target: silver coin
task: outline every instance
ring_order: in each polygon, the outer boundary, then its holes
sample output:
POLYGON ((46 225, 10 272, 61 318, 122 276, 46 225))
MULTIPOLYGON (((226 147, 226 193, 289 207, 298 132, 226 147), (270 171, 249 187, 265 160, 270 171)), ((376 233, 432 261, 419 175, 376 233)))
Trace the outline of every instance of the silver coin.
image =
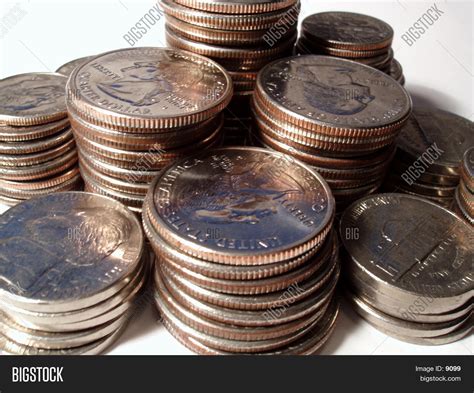
POLYGON ((373 325, 384 329, 384 331, 391 331, 402 336, 415 337, 436 337, 451 333, 455 331, 466 323, 471 317, 470 313, 466 316, 461 317, 451 321, 436 323, 424 323, 404 320, 387 315, 373 307, 362 298, 349 292, 347 297, 358 313, 365 319, 373 325))
POLYGON ((369 304, 387 314, 397 318, 423 323, 434 323, 447 322, 467 315, 471 313, 473 309, 473 305, 472 300, 459 308, 445 313, 431 314, 426 313, 427 306, 432 302, 432 298, 421 296, 411 303, 407 303, 398 299, 378 291, 366 280, 364 276, 354 269, 349 269, 349 266, 346 266, 345 273, 350 280, 349 286, 351 291, 357 295, 363 297, 369 304))
POLYGON ((65 89, 67 78, 60 74, 48 73, 27 73, 13 76, 0 80, 0 124, 21 126, 28 125, 37 125, 52 122, 63 118, 67 116, 66 108, 65 89))
POLYGON ((43 349, 64 349, 82 346, 101 339, 113 333, 127 322, 128 317, 125 315, 121 316, 114 320, 103 325, 86 330, 67 332, 55 333, 39 331, 26 328, 16 323, 4 315, 0 314, 3 317, 0 320, 0 333, 8 339, 20 345, 43 349))
POLYGON ((64 325, 69 330, 74 325, 86 321, 90 323, 93 318, 101 317, 108 312, 113 310, 119 305, 130 302, 139 292, 144 284, 144 278, 146 262, 134 278, 120 291, 109 298, 93 306, 75 311, 65 312, 60 313, 56 312, 42 313, 25 310, 21 308, 4 303, 0 303, 0 307, 13 319, 26 326, 32 329, 39 330, 44 330, 56 332, 61 330, 64 325))
POLYGON ((121 327, 111 334, 101 339, 86 345, 73 348, 59 349, 52 349, 36 348, 28 346, 23 346, 8 339, 4 336, 0 334, 0 353, 11 355, 24 355, 47 356, 79 355, 96 355, 102 353, 118 339, 123 332, 126 325, 122 325, 121 327))
POLYGON ((326 238, 334 216, 334 203, 329 188, 320 175, 307 166, 291 157, 264 149, 235 147, 208 150, 176 162, 156 178, 150 187, 146 205, 149 217, 155 229, 166 241, 193 256, 215 262, 236 265, 255 265, 278 262, 303 254, 326 238), (209 231, 213 231, 220 236, 210 236, 209 231))
POLYGON ((350 257, 351 268, 357 269, 374 288, 409 305, 421 296, 432 299, 424 313, 434 314, 452 311, 467 303, 474 294, 474 274, 471 263, 474 259, 474 233, 468 225, 448 210, 420 198, 402 194, 381 194, 363 198, 350 206, 343 214, 340 224, 340 233, 343 244, 350 257))
POLYGON ((417 160, 422 160, 422 165, 428 165, 428 172, 444 175, 454 175, 459 176, 459 168, 465 151, 474 145, 474 123, 469 120, 455 114, 437 109, 415 108, 411 117, 407 123, 402 129, 398 138, 397 143, 400 154, 404 154, 406 162, 411 165, 417 160))
POLYGON ((116 293, 127 284, 126 278, 131 277, 138 268, 143 251, 144 241, 140 225, 136 217, 121 204, 111 199, 96 195, 78 192, 69 192, 49 195, 29 200, 10 209, 0 217, 0 297, 3 301, 31 311, 56 312, 63 312, 76 310, 96 304, 116 293))
POLYGON ((95 56, 89 56, 85 57, 82 57, 68 62, 60 66, 55 72, 63 75, 67 77, 69 77, 74 70, 79 66, 83 65, 84 64, 93 58, 95 56))

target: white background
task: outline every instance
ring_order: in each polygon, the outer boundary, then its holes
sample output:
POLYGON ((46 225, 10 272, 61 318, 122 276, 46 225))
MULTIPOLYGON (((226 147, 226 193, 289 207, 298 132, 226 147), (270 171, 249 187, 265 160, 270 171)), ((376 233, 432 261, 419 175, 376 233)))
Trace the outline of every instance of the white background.
MULTIPOLYGON (((379 17, 389 23, 395 29, 394 49, 396 58, 402 63, 407 82, 406 87, 411 94, 415 104, 427 104, 451 111, 473 120, 474 116, 473 99, 473 2, 439 1, 436 6, 444 13, 411 47, 400 38, 402 34, 420 18, 434 2, 404 1, 349 1, 345 2, 329 1, 302 0, 301 20, 307 15, 317 12, 332 10, 354 11, 379 17)), ((54 71, 61 65, 75 58, 129 46, 122 36, 154 5, 155 1, 125 0, 66 0, 46 1, 40 0, 10 1, 0 0, 0 24, 14 7, 20 8, 23 17, 0 34, 0 79, 18 73, 54 71)), ((374 329, 354 313, 349 306, 344 305, 335 332, 323 350, 324 354, 473 354, 473 336, 452 344, 434 347, 412 345, 395 340, 374 329)), ((175 341, 157 321, 158 317, 152 307, 148 308, 133 320, 125 333, 108 353, 115 354, 188 354, 191 353, 175 341)), ((164 46, 164 21, 160 19, 135 46, 164 46)))

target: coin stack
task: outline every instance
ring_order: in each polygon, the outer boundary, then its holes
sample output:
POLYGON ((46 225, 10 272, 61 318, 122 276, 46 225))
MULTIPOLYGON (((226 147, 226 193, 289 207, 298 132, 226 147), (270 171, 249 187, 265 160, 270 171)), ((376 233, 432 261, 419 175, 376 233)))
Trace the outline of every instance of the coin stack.
POLYGON ((397 139, 397 152, 391 166, 390 173, 385 182, 384 189, 388 191, 403 192, 428 199, 445 207, 451 207, 460 178, 460 168, 463 155, 468 148, 474 145, 474 123, 460 116, 437 109, 423 108, 415 108, 411 117, 397 139))
POLYGON ((404 88, 382 72, 358 63, 328 56, 304 55, 276 61, 264 68, 259 74, 252 103, 255 125, 253 136, 256 143, 293 156, 309 164, 325 178, 332 190, 339 211, 353 201, 378 189, 382 182, 395 151, 394 142, 401 128, 408 119, 411 109, 411 100, 404 88))
POLYGON ((52 73, 27 73, 6 78, 0 81, 0 203, 11 206, 29 198, 55 192, 80 189, 82 184, 77 164, 77 154, 73 136, 66 113, 65 93, 66 77, 52 73))
POLYGON ((221 113, 231 99, 232 93, 232 82, 225 70, 217 64, 201 56, 180 50, 161 48, 135 48, 113 51, 98 56, 74 70, 67 84, 68 99, 67 104, 69 116, 79 150, 80 168, 87 190, 114 198, 122 202, 135 212, 140 213, 149 184, 161 169, 176 159, 220 143, 223 119, 221 113), (209 90, 214 92, 209 97, 209 90))
POLYGON ((472 225, 474 225, 474 147, 472 147, 466 151, 463 158, 461 166, 461 180, 456 190, 453 205, 453 209, 460 217, 464 219, 472 225))
POLYGON ((339 274, 337 259, 337 235, 331 230, 334 216, 334 202, 327 184, 314 170, 288 156, 265 149, 235 147, 209 150, 176 163, 160 174, 151 185, 144 205, 143 226, 157 257, 155 269, 156 303, 166 327, 178 340, 193 351, 203 354, 255 353, 274 354, 310 354, 319 349, 332 332, 338 312, 338 304, 334 292, 339 274))
POLYGON ((234 85, 234 98, 225 112, 226 116, 224 132, 226 144, 236 143, 245 144, 250 129, 251 115, 249 108, 249 101, 254 88, 257 74, 262 67, 273 60, 290 55, 297 37, 297 29, 300 4, 298 0, 251 0, 225 1, 203 0, 159 0, 166 15, 166 38, 169 46, 186 50, 209 57, 225 67, 231 75, 234 85))
POLYGON ((394 33, 390 25, 379 19, 366 15, 348 12, 324 12, 311 15, 305 18, 302 23, 301 34, 295 48, 296 54, 317 54, 333 56, 352 60, 378 69, 389 75, 403 85, 405 81, 402 66, 394 57, 394 53, 391 47, 394 33))
POLYGON ((96 354, 105 350, 122 332, 133 310, 134 301, 140 293, 148 272, 143 234, 140 223, 132 212, 119 202, 103 196, 80 192, 65 192, 31 199, 12 208, 2 215, 0 221, 0 245, 1 249, 0 268, 0 351, 6 354, 51 355, 65 355, 96 354))
POLYGON ((423 345, 438 345, 450 343, 470 334, 473 328, 472 303, 474 292, 474 272, 472 268, 474 257, 474 232, 470 226, 447 209, 418 197, 402 194, 390 193, 371 196, 357 201, 344 212, 340 224, 340 233, 343 245, 343 269, 348 286, 348 298, 359 314, 375 327, 389 335, 407 342, 423 345))

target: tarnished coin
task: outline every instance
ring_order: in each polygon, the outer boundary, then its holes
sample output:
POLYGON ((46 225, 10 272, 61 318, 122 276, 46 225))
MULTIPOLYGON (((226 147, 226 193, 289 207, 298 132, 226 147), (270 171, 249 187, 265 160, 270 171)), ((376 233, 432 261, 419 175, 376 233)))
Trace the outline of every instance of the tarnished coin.
POLYGON ((175 0, 175 2, 184 6, 204 11, 226 14, 249 14, 270 12, 273 11, 288 7, 295 4, 298 0, 240 0, 236 1, 232 0, 175 0))
POLYGON ((350 206, 343 214, 340 224, 340 235, 346 251, 350 256, 348 269, 354 269, 364 276, 364 280, 377 290, 390 296, 405 304, 411 304, 421 296, 431 300, 423 312, 429 314, 443 313, 457 309, 469 301, 474 295, 474 274, 471 263, 474 259, 474 233, 468 225, 448 210, 420 198, 402 194, 380 194, 361 199, 350 206))
POLYGON ((21 181, 17 181, 0 179, 0 188, 6 188, 14 190, 38 190, 56 186, 69 180, 73 178, 79 174, 79 167, 74 167, 59 175, 49 178, 43 180, 39 180, 31 182, 21 181))
POLYGON ((62 140, 64 136, 68 141, 56 147, 44 151, 27 154, 0 154, 0 168, 25 168, 49 162, 57 158, 59 158, 71 152, 75 151, 76 144, 72 136, 72 132, 70 132, 58 139, 62 140))
POLYGON ((306 252, 322 241, 329 231, 334 215, 334 202, 329 188, 321 176, 304 164, 288 156, 258 148, 223 148, 208 150, 177 162, 161 173, 151 185, 147 198, 149 216, 155 229, 162 238, 190 255, 220 263, 240 265, 256 265, 276 262, 295 257, 306 252))
POLYGON ((160 0, 160 4, 165 13, 174 17, 182 21, 203 27, 210 28, 228 30, 236 30, 240 31, 247 30, 262 30, 271 28, 273 26, 286 15, 289 9, 294 9, 297 14, 300 8, 300 3, 298 2, 291 7, 280 9, 275 11, 256 14, 228 14, 202 11, 186 7, 173 0, 160 0))
POLYGON ((255 96, 270 115, 282 121, 310 131, 328 130, 333 136, 370 135, 374 133, 390 132, 399 128, 405 123, 411 110, 411 98, 402 86, 381 71, 355 62, 327 56, 305 55, 275 61, 264 68, 258 75, 255 96))
POLYGON ((106 299, 126 285, 125 279, 132 276, 139 267, 143 248, 143 237, 139 223, 135 216, 121 204, 111 199, 96 195, 78 192, 69 192, 49 195, 27 201, 10 209, 0 217, 0 251, 2 258, 0 264, 0 301, 33 311, 54 312, 65 312, 87 307, 106 299))
POLYGON ((31 141, 53 135, 66 129, 69 125, 69 120, 65 118, 59 120, 44 124, 33 126, 12 126, 0 125, 0 141, 5 142, 20 142, 31 141))
POLYGON ((66 108, 65 89, 67 78, 63 75, 52 73, 28 73, 13 76, 0 80, 0 125, 21 126, 32 126, 55 121, 63 118, 67 116, 66 108))
POLYGON ((40 164, 27 166, 4 165, 0 165, 0 178, 5 180, 24 181, 28 181, 46 178, 63 172, 72 167, 77 161, 77 153, 75 149, 73 149, 63 155, 40 164))
POLYGON ((469 120, 455 114, 438 109, 420 108, 415 108, 410 119, 402 129, 397 140, 400 157, 411 166, 416 160, 431 173, 459 176, 459 169, 462 158, 466 150, 474 145, 474 123, 469 120))
POLYGON ((239 48, 218 46, 194 41, 183 36, 166 27, 166 39, 170 46, 178 48, 209 57, 219 62, 220 62, 220 59, 238 59, 241 61, 244 59, 263 59, 280 57, 292 48, 297 37, 297 33, 296 32, 291 36, 287 38, 279 44, 271 47, 265 46, 250 48, 239 48))
POLYGON ((302 30, 306 36, 314 42, 327 47, 355 50, 367 50, 387 47, 391 45, 394 33, 392 28, 386 23, 376 18, 366 15, 349 12, 338 12, 331 11, 311 15, 304 19, 302 23, 302 30))
POLYGON ((110 322, 100 326, 85 330, 63 333, 55 333, 38 331, 26 328, 14 322, 5 315, 0 312, 0 332, 6 337, 16 343, 30 347, 49 349, 65 349, 89 344, 111 334, 127 322, 127 315, 122 316, 110 322))
POLYGON ((92 59, 95 56, 85 56, 87 57, 82 57, 68 62, 59 67, 55 72, 63 75, 67 77, 69 77, 74 70, 76 68, 81 65, 82 65, 92 59))
POLYGON ((73 71, 67 86, 68 106, 82 118, 91 123, 105 126, 109 124, 132 128, 165 129, 185 126, 205 120, 219 113, 230 101, 232 94, 232 83, 230 77, 220 65, 201 56, 175 49, 145 47, 111 51, 96 57, 73 71))
MULTIPOLYGON (((166 18, 167 27, 180 35, 198 42, 202 42, 217 45, 233 47, 261 46, 265 45, 265 35, 269 30, 253 30, 247 31, 218 29, 202 27, 182 21, 168 14, 166 18)), ((296 29, 296 22, 294 28, 289 28, 286 32, 282 33, 284 38, 285 37, 292 35, 296 29)))
MULTIPOLYGON (((55 135, 46 137, 39 140, 30 141, 14 142, 0 142, 0 155, 6 154, 11 155, 18 155, 29 154, 33 153, 40 152, 62 145, 71 139, 72 139, 72 131, 69 127, 63 131, 55 135)), ((4 159, 0 158, 0 161, 4 159)))

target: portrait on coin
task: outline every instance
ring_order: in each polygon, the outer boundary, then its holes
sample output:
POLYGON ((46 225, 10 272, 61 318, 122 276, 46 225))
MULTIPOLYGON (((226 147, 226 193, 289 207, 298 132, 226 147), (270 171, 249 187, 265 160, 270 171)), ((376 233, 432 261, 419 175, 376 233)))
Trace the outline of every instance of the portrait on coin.
POLYGON ((135 61, 129 66, 120 69, 121 78, 108 82, 101 82, 97 84, 98 89, 107 95, 111 97, 138 107, 149 106, 159 103, 170 94, 179 94, 185 87, 187 95, 192 94, 193 89, 199 89, 198 84, 203 77, 203 73, 198 67, 190 67, 189 64, 183 61, 166 61, 158 60, 156 61, 135 61))
POLYGON ((19 112, 30 110, 43 107, 47 105, 53 105, 60 102, 60 100, 65 100, 65 91, 64 86, 45 81, 44 84, 40 84, 37 79, 28 79, 26 80, 20 80, 3 87, 0 90, 0 110, 19 112))
POLYGON ((115 257, 109 258, 120 246, 128 238, 131 228, 121 216, 115 210, 104 208, 81 208, 74 212, 68 211, 56 211, 50 215, 34 218, 26 222, 23 231, 14 237, 0 238, 0 286, 2 281, 11 289, 16 287, 18 292, 25 292, 32 294, 50 296, 56 288, 66 288, 71 291, 82 289, 76 287, 77 277, 81 277, 81 285, 86 286, 88 282, 106 281, 110 278, 106 273, 111 270, 115 257))
POLYGON ((355 71, 349 66, 340 66, 328 65, 324 66, 300 65, 297 71, 300 76, 303 87, 304 100, 313 107, 322 111, 335 115, 353 115, 361 112, 375 99, 369 87, 360 83, 355 82, 352 75, 355 71))

